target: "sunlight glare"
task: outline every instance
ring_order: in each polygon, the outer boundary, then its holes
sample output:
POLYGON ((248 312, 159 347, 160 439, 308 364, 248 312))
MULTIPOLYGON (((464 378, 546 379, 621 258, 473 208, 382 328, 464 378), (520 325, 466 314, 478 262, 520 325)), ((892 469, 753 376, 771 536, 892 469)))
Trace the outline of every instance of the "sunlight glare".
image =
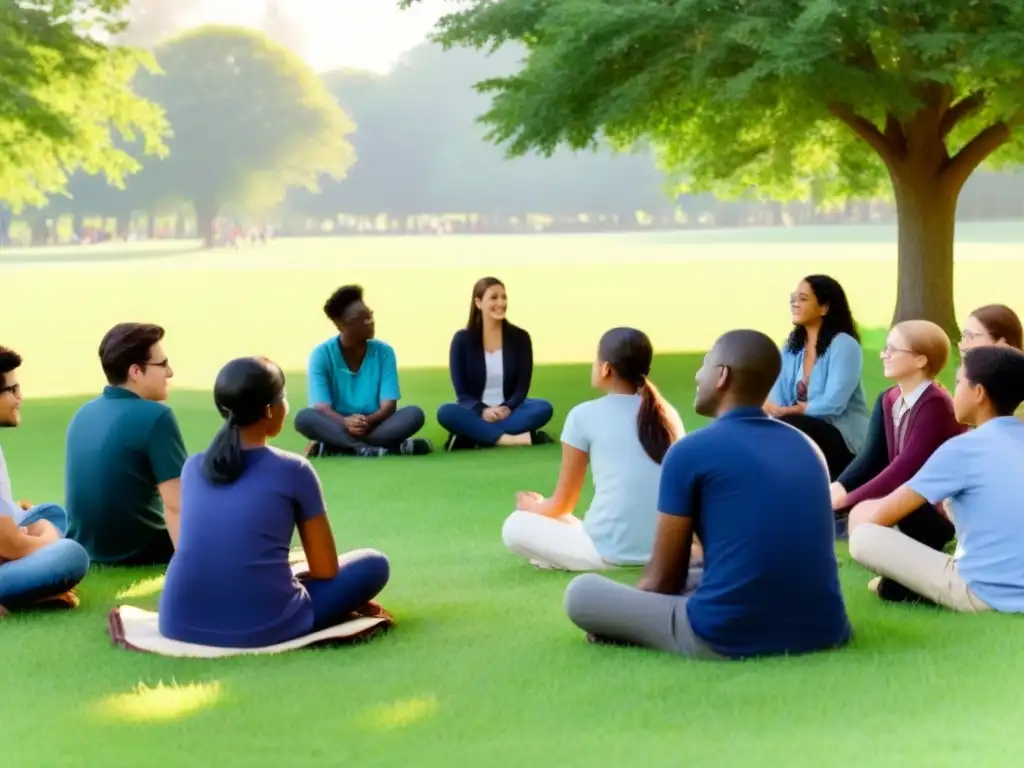
POLYGON ((433 715, 438 711, 438 699, 434 696, 418 698, 403 700, 386 705, 375 706, 367 710, 361 719, 366 728, 374 730, 389 730, 409 725, 433 715))
POLYGON ((118 600, 143 598, 156 594, 162 590, 164 583, 164 576, 160 575, 134 582, 126 588, 118 592, 116 596, 118 600))
POLYGON ((97 709, 103 719, 124 722, 161 722, 179 719, 209 708, 215 705, 221 696, 222 689, 219 680, 207 683, 171 684, 166 686, 161 682, 152 688, 141 683, 131 692, 112 695, 99 701, 97 709))

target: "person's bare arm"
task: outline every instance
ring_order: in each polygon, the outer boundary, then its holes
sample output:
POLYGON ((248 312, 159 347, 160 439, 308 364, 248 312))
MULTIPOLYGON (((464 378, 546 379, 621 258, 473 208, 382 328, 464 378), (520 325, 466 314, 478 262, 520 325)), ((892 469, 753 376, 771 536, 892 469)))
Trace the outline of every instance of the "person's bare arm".
POLYGON ((668 595, 680 595, 685 588, 694 536, 693 518, 689 516, 661 514, 659 514, 651 557, 637 586, 639 590, 668 595))
POLYGON ((177 550, 180 528, 180 478, 174 478, 157 486, 163 502, 165 522, 173 545, 177 550))
POLYGON ((324 403, 316 403, 312 406, 313 409, 318 411, 329 417, 329 418, 340 426, 345 427, 345 417, 331 408, 330 404, 324 403))
POLYGON ((552 497, 540 503, 536 511, 540 514, 556 518, 573 512, 578 501, 585 481, 589 457, 587 453, 563 442, 562 447, 562 460, 558 480, 552 497))
POLYGON ((888 527, 895 525, 928 501, 907 486, 903 485, 881 499, 865 501, 854 506, 850 514, 848 524, 848 530, 851 534, 856 527, 865 524, 872 524, 888 527))
POLYGON ((339 568, 337 549, 328 517, 325 513, 313 518, 298 522, 298 529, 308 568, 307 577, 313 579, 329 579, 337 575, 339 568))
POLYGON ((49 535, 32 535, 19 528, 12 518, 5 516, 0 516, 0 559, 11 561, 20 559, 50 544, 54 539, 49 535))
POLYGON ((395 413, 397 409, 397 401, 393 400, 387 400, 381 402, 377 411, 371 414, 365 416, 365 420, 370 430, 371 430, 395 413))

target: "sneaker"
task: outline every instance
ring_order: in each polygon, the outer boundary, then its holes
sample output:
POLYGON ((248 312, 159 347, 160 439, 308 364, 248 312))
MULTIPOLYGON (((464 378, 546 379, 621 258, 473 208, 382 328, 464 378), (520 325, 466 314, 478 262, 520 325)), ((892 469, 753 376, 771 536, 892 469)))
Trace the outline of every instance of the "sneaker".
POLYGON ((450 434, 444 445, 444 450, 449 452, 454 451, 477 449, 478 445, 468 437, 450 434))
POLYGON ((74 589, 58 594, 37 600, 32 603, 33 606, 41 608, 68 609, 73 609, 78 608, 80 604, 80 600, 74 589))
POLYGON ((545 431, 541 430, 531 431, 531 445, 537 445, 550 444, 554 442, 551 436, 545 431))
POLYGON ((534 567, 540 570, 556 570, 554 566, 537 559, 530 559, 530 564, 534 567))
POLYGON ((324 443, 316 441, 309 442, 304 451, 304 456, 308 459, 318 458, 324 455, 324 443))
POLYGON ((399 450, 400 455, 425 455, 433 452, 433 445, 428 439, 422 438, 409 438, 401 443, 399 450))
POLYGON ((388 451, 385 447, 367 446, 363 446, 357 449, 355 455, 362 457, 380 457, 388 455, 388 451))
POLYGON ((876 595, 878 594, 882 579, 882 577, 873 577, 868 583, 868 590, 876 595))

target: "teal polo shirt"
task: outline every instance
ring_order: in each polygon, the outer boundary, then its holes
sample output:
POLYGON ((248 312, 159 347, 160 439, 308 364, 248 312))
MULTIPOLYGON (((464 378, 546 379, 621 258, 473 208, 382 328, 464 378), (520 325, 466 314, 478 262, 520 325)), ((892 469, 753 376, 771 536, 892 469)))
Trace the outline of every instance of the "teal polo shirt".
POLYGON ((368 341, 365 358, 356 372, 351 371, 344 359, 340 346, 340 336, 336 336, 315 347, 309 359, 308 368, 308 405, 327 404, 336 412, 345 416, 357 414, 368 415, 378 411, 382 402, 400 399, 396 356, 392 347, 384 342, 373 339, 368 341))
POLYGON ((172 411, 166 405, 146 400, 123 388, 108 386, 99 397, 83 405, 74 415, 67 430, 65 478, 66 504, 69 521, 68 537, 81 544, 95 563, 116 564, 129 559, 146 549, 156 536, 167 536, 162 500, 156 486, 180 476, 187 454, 178 424, 172 411))

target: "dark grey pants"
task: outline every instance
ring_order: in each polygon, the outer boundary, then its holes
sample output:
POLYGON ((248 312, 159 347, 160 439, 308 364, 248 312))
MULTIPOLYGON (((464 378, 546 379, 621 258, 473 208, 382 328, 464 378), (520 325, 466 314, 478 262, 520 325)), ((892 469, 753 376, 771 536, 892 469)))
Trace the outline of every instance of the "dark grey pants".
POLYGON ((295 429, 307 439, 322 443, 331 450, 348 453, 355 453, 361 448, 369 446, 386 448, 397 451, 402 442, 416 434, 425 425, 425 412, 417 406, 406 406, 397 409, 395 413, 376 426, 370 433, 359 437, 352 436, 343 426, 338 424, 329 416, 315 409, 307 408, 298 412, 295 418, 295 429))
POLYGON ((684 595, 674 596, 641 591, 596 574, 584 574, 572 580, 565 593, 565 609, 572 622, 581 629, 598 637, 613 641, 630 643, 644 647, 703 659, 716 660, 724 658, 696 636, 688 620, 686 608, 688 597, 696 588, 702 575, 700 569, 691 569, 684 595))

